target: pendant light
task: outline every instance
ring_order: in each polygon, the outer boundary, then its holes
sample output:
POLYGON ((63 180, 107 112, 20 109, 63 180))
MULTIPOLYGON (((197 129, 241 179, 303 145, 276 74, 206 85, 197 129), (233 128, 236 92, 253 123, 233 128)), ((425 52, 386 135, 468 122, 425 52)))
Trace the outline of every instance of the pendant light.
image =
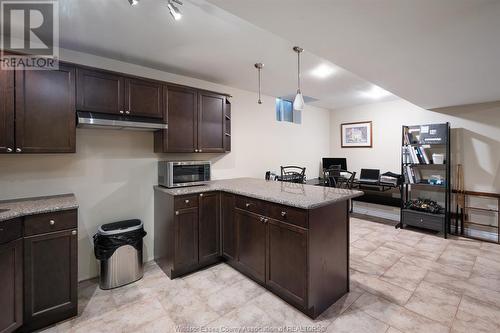
POLYGON ((303 97, 300 87, 300 54, 304 51, 301 47, 296 46, 292 49, 297 53, 298 59, 298 85, 297 94, 294 100, 293 104, 294 110, 303 110, 304 108, 305 103, 303 97))
POLYGON ((264 66, 264 64, 262 63, 257 63, 253 66, 258 70, 258 104, 262 104, 261 97, 261 71, 264 66))

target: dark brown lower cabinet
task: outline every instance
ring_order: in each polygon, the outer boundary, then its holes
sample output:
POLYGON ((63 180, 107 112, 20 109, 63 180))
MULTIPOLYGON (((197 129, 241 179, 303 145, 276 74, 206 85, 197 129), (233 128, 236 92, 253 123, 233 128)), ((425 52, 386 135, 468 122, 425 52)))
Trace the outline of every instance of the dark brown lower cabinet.
POLYGON ((221 199, 222 203, 221 205, 222 211, 222 215, 221 222, 222 226, 221 230, 222 236, 222 256, 227 259, 232 260, 236 259, 237 255, 237 239, 236 234, 237 230, 235 221, 234 217, 235 197, 233 194, 225 193, 221 193, 221 199))
POLYGON ((264 284, 265 281, 266 255, 266 225, 263 221, 263 217, 253 213, 236 208, 235 211, 235 218, 238 230, 238 263, 242 270, 264 284))
POLYGON ((199 199, 199 230, 198 234, 199 244, 199 262, 204 262, 216 259, 220 256, 220 198, 219 193, 215 192, 209 193, 201 193, 199 199))
POLYGON ((268 219, 267 258, 266 283, 268 287, 281 296, 291 302, 303 307, 306 305, 307 299, 307 229, 295 226, 272 219, 268 219))
POLYGON ((22 252, 23 242, 22 238, 8 243, 0 245, 0 333, 6 333, 13 332, 22 325, 23 319, 23 266, 22 268, 23 257, 22 252))
POLYGON ((24 322, 23 331, 31 331, 77 315, 77 230, 65 230, 51 233, 27 237, 24 240, 24 322))
POLYGON ((197 264, 198 262, 198 207, 176 210, 175 215, 175 246, 174 265, 177 270, 181 270, 197 264))

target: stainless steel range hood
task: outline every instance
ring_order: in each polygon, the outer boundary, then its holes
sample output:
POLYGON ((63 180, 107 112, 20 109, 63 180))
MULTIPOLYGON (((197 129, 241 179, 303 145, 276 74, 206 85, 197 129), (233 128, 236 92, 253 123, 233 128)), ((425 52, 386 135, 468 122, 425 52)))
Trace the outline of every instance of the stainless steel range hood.
POLYGON ((126 130, 149 131, 154 131, 168 128, 168 125, 164 123, 161 119, 146 118, 144 117, 112 115, 79 111, 77 113, 77 126, 81 128, 98 128, 109 129, 126 130))

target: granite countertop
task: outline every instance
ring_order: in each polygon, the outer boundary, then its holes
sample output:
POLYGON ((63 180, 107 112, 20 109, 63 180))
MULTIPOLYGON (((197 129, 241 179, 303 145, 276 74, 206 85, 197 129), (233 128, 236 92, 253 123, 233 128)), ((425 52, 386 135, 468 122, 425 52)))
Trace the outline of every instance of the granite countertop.
POLYGON ((262 179, 248 178, 238 178, 234 179, 209 181, 207 185, 195 186, 173 189, 155 186, 155 190, 164 192, 173 195, 182 195, 199 193, 211 191, 222 191, 245 196, 294 207, 305 209, 310 209, 349 199, 363 195, 363 192, 355 190, 339 189, 335 188, 293 183, 273 181, 267 181, 262 179))
POLYGON ((73 209, 79 208, 74 194, 63 194, 65 195, 49 196, 28 198, 0 201, 0 221, 11 219, 24 216, 73 209))

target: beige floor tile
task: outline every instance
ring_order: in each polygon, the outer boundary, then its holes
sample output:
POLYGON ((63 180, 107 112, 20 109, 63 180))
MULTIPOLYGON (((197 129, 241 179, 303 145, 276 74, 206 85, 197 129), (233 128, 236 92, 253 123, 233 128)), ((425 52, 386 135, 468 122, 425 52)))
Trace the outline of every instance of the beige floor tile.
POLYGON ((345 295, 321 314, 317 319, 321 321, 332 321, 349 308, 364 292, 364 291, 355 290, 351 290, 348 294, 345 295))
POLYGON ((350 244, 353 247, 355 247, 362 250, 370 251, 370 252, 375 250, 383 244, 384 242, 382 241, 362 239, 360 239, 350 244))
POLYGON ((405 306, 406 308, 429 318, 440 322, 448 326, 451 326, 461 299, 461 294, 449 289, 443 288, 433 284, 423 281, 418 287, 408 302, 405 306))
POLYGON ((410 264, 427 269, 428 270, 436 272, 454 277, 464 278, 468 278, 470 274, 470 270, 465 270, 455 267, 457 266, 452 266, 439 263, 435 261, 413 256, 408 256, 406 255, 399 261, 410 264))
POLYGON ((138 333, 168 333, 178 331, 180 331, 179 327, 167 316, 163 316, 144 325, 137 328, 135 332, 138 333))
POLYGON ((446 333, 450 330, 448 327, 439 323, 419 315, 400 306, 376 296, 366 293, 365 293, 353 304, 353 308, 362 310, 377 319, 406 333, 427 333, 431 332, 436 333, 446 333))
POLYGON ((381 276, 380 279, 406 289, 410 291, 414 291, 426 275, 427 271, 426 269, 422 267, 409 264, 402 262, 398 262, 395 264, 381 276))
POLYGON ((398 330, 398 329, 391 326, 386 332, 387 333, 403 333, 402 331, 398 330))
POLYGON ((462 332, 460 333, 479 332, 489 333, 496 332, 500 332, 500 308, 491 307, 491 305, 469 297, 464 296, 457 312, 456 319, 452 327, 452 332, 462 332))
POLYGON ((189 286, 193 290, 200 296, 205 297, 222 289, 225 285, 219 282, 218 277, 214 271, 215 267, 211 267, 188 275, 182 278, 189 286))
POLYGON ((277 322, 267 313, 254 304, 248 304, 232 311, 221 317, 205 325, 206 329, 218 329, 219 331, 234 332, 244 332, 244 330, 248 331, 257 332, 261 331, 266 332, 266 327, 268 331, 275 330, 283 324, 277 322))
POLYGON ((439 263, 452 266, 467 271, 471 271, 474 264, 477 256, 471 253, 469 253, 460 248, 451 246, 449 245, 441 255, 437 261, 439 263))
POLYGON ((210 308, 216 311, 219 316, 221 316, 251 301, 266 291, 265 289, 256 283, 249 279, 242 279, 222 289, 215 293, 212 293, 208 296, 202 298, 210 308))
POLYGON ((350 268, 363 273, 375 276, 381 276, 387 269, 383 266, 367 261, 362 258, 361 259, 357 258, 351 257, 349 262, 350 268))
POLYGON ((378 320, 359 309, 348 309, 328 327, 327 332, 338 333, 385 333, 390 326, 378 320))
POLYGON ((351 279, 358 283, 362 289, 383 297, 394 302, 398 304, 404 304, 408 301, 412 294, 413 293, 401 287, 392 284, 370 275, 358 272, 354 272, 351 276, 351 279))
POLYGON ((371 262, 380 266, 387 268, 391 267, 394 264, 404 255, 396 250, 391 249, 381 246, 375 250, 369 255, 364 258, 365 261, 371 262))
POLYGON ((371 253, 373 251, 360 249, 359 248, 352 246, 350 248, 350 252, 349 252, 351 260, 352 259, 362 259, 371 253))

